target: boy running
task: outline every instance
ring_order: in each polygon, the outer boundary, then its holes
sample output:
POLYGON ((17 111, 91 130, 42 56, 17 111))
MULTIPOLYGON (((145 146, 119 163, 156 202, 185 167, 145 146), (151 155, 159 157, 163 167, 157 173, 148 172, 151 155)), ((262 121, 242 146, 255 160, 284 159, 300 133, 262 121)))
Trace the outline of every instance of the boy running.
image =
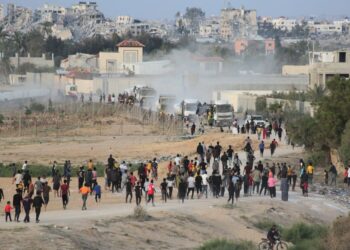
POLYGON ((95 199, 96 203, 100 203, 101 197, 101 187, 96 181, 93 191, 95 194, 95 199))

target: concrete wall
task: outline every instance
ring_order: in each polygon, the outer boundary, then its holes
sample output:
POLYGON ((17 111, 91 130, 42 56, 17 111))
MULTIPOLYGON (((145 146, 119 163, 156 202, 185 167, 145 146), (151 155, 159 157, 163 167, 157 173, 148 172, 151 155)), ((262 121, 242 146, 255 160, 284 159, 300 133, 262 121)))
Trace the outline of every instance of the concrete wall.
POLYGON ((54 61, 53 59, 49 60, 46 59, 44 54, 42 57, 30 57, 30 55, 29 55, 26 57, 19 57, 19 59, 17 53, 15 57, 10 57, 10 61, 11 65, 17 68, 19 62, 19 65, 26 63, 34 64, 36 67, 45 68, 49 67, 53 68, 55 65, 54 66, 54 61))
POLYGON ((288 100, 273 98, 266 98, 267 106, 268 107, 276 103, 282 104, 284 110, 288 108, 295 110, 304 114, 308 114, 312 116, 313 118, 314 112, 314 108, 311 104, 310 102, 305 102, 292 100, 288 100))
POLYGON ((282 74, 283 76, 294 75, 307 75, 309 74, 309 70, 310 66, 308 65, 284 65, 282 68, 282 74))

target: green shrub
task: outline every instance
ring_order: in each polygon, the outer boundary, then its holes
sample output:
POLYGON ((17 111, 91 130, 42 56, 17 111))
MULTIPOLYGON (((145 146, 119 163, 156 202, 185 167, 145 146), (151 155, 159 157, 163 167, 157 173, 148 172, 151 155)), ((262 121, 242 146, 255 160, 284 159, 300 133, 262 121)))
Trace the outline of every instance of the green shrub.
POLYGON ((316 250, 322 250, 325 243, 324 239, 326 238, 328 230, 326 227, 315 224, 316 225, 308 225, 304 223, 298 223, 289 228, 284 230, 282 234, 282 239, 289 242, 292 242, 294 245, 292 249, 295 250, 301 250, 305 249, 316 250))
POLYGON ((273 225, 276 225, 279 232, 282 232, 283 228, 281 226, 277 225, 276 224, 275 222, 266 218, 264 218, 258 221, 253 223, 253 226, 263 231, 269 232, 267 231, 270 230, 273 225))
POLYGON ((226 240, 218 239, 214 240, 212 240, 205 243, 205 244, 198 248, 198 250, 251 250, 256 248, 252 242, 248 241, 239 241, 235 242, 226 240))
POLYGON ((34 112, 39 112, 41 113, 45 111, 45 106, 43 104, 35 102, 32 102, 30 105, 29 109, 34 112))
POLYGON ((295 244, 301 240, 316 239, 314 238, 322 237, 326 236, 327 232, 327 228, 323 226, 317 225, 308 225, 304 223, 298 223, 296 224, 295 224, 290 228, 284 230, 283 235, 283 239, 284 239, 295 244))

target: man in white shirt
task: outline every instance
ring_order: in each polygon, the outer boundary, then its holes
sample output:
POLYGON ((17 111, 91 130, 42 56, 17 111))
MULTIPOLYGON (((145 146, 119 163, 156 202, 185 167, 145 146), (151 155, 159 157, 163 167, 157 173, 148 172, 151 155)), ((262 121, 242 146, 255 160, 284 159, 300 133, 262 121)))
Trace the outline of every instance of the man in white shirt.
POLYGON ((206 194, 206 198, 208 198, 208 179, 207 181, 208 176, 206 171, 205 170, 201 176, 202 176, 202 191, 203 195, 204 193, 206 194))
POLYGON ((27 170, 28 166, 27 161, 25 161, 22 167, 22 171, 23 171, 27 170))
POLYGON ((189 193, 192 192, 191 197, 192 200, 194 197, 195 182, 195 178, 191 175, 190 175, 187 180, 188 184, 187 199, 189 198, 189 193))
POLYGON ((178 153, 174 160, 175 163, 177 167, 180 167, 181 159, 179 154, 178 153))

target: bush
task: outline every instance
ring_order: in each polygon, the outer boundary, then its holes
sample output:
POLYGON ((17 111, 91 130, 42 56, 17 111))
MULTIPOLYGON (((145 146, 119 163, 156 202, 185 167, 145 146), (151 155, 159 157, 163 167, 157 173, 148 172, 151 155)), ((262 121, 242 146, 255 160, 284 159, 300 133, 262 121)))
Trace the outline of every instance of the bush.
MULTIPOLYGON (((253 222, 253 226, 261 230, 266 232, 271 229, 272 226, 276 224, 276 223, 271 220, 270 220, 266 218, 263 219, 258 221, 254 223, 253 222)), ((276 225, 278 229, 279 232, 282 232, 283 228, 277 225, 276 225)))
POLYGON ((328 231, 326 227, 318 225, 308 225, 304 223, 298 223, 289 228, 284 230, 282 234, 283 240, 294 243, 294 245, 292 249, 297 250, 309 249, 312 250, 320 250, 324 249, 325 243, 324 239, 327 235, 328 231))
POLYGON ((346 127, 341 138, 341 144, 339 150, 340 155, 345 164, 350 164, 350 121, 348 121, 346 125, 346 127))
MULTIPOLYGON (((29 167, 30 173, 32 177, 36 177, 45 175, 46 176, 51 176, 51 169, 52 165, 32 164, 29 163, 29 167)), ((13 170, 12 166, 8 165, 4 165, 0 163, 0 177, 12 177, 13 171, 13 170)), ((100 177, 104 176, 104 165, 98 162, 95 166, 99 177, 100 177)), ((79 170, 79 166, 72 166, 71 173, 73 178, 76 174, 79 170)), ((57 168, 59 171, 62 176, 63 174, 63 165, 58 165, 57 168)), ((16 163, 17 169, 18 170, 20 170, 22 165, 20 164, 22 163, 16 163)))
POLYGON ((34 112, 40 112, 40 113, 45 111, 45 106, 43 104, 35 102, 32 102, 30 105, 29 109, 34 112))
POLYGON ((240 241, 236 242, 225 240, 218 239, 216 240, 212 240, 205 243, 205 244, 198 248, 198 250, 249 250, 254 249, 256 248, 252 242, 248 241, 240 241))
POLYGON ((0 115, 0 124, 1 126, 4 122, 5 118, 1 113, 0 115))

